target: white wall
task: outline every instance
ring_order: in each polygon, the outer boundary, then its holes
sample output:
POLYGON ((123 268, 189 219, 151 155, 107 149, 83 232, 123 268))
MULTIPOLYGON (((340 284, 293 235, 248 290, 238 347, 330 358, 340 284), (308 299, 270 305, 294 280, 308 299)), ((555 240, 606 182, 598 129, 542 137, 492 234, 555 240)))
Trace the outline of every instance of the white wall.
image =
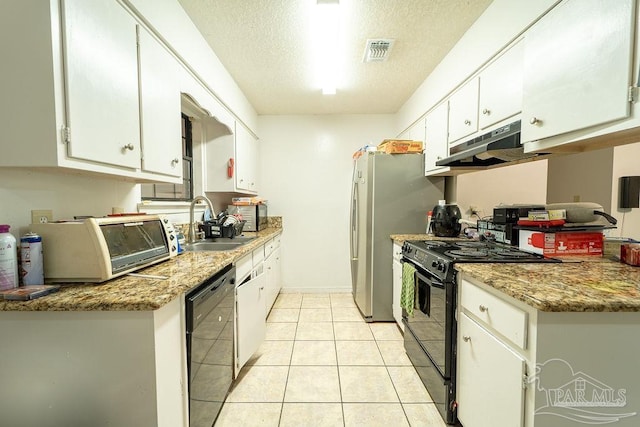
POLYGON ((501 204, 536 203, 546 204, 547 174, 547 160, 539 160, 530 162, 470 173, 458 176, 456 188, 456 202, 460 207, 463 217, 468 217, 467 210, 471 204, 479 207, 481 217, 493 215, 493 207, 501 204))
POLYGON ((282 279, 284 289, 321 292, 338 289, 345 291, 351 291, 349 252, 349 216, 352 166, 352 154, 359 148, 367 144, 376 145, 392 134, 394 115, 327 115, 323 116, 259 116, 258 120, 260 155, 260 194, 269 200, 269 216, 283 216, 282 255, 282 279))
POLYGON ((623 210, 618 208, 619 189, 618 191, 619 178, 622 176, 640 176, 640 165, 638 161, 640 158, 640 142, 635 144, 620 146, 614 148, 613 174, 611 183, 612 187, 612 194, 611 211, 612 215, 618 219, 618 228, 610 234, 614 236, 631 237, 640 240, 640 208, 628 209, 623 210))
POLYGON ((569 155, 555 157, 548 160, 548 174, 547 203, 563 203, 576 201, 585 202, 594 202, 600 204, 606 212, 611 213, 612 203, 612 185, 611 187, 614 155, 614 148, 604 149, 569 155))
POLYGON ((137 212, 136 204, 139 200, 139 190, 136 184, 111 178, 83 175, 72 173, 0 168, 0 223, 11 225, 11 232, 17 237, 25 233, 31 221, 31 210, 48 209, 53 210, 53 220, 71 219, 76 215, 104 216, 111 213, 113 207, 123 208, 125 212, 137 212))

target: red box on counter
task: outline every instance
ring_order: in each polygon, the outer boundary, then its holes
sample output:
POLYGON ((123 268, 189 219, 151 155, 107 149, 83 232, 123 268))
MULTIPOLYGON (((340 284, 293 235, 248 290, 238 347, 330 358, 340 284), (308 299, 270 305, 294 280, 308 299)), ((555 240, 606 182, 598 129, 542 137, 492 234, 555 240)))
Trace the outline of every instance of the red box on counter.
POLYGON ((519 235, 519 248, 523 250, 548 256, 577 256, 581 255, 598 256, 603 256, 603 235, 601 231, 595 232, 547 232, 528 230, 520 230, 519 235))
POLYGON ((623 244, 620 248, 620 260, 625 263, 631 265, 636 266, 640 266, 640 244, 623 244))

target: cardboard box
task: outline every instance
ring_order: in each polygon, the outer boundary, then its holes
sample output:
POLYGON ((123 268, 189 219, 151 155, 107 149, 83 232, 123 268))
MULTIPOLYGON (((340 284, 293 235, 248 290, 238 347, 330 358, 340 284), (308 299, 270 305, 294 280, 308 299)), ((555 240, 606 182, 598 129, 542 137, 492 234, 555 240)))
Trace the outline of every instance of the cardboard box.
POLYGON ((423 145, 422 141, 404 140, 383 140, 383 142, 377 146, 377 150, 385 152, 388 154, 417 153, 421 153, 423 149, 423 145))
POLYGON ((603 256, 603 235, 601 231, 593 232, 548 232, 528 230, 519 230, 519 248, 526 251, 553 257, 562 256, 577 256, 581 255, 596 256, 603 256))
POLYGON ((625 263, 631 265, 636 266, 640 266, 640 244, 622 244, 620 250, 620 260, 625 263))

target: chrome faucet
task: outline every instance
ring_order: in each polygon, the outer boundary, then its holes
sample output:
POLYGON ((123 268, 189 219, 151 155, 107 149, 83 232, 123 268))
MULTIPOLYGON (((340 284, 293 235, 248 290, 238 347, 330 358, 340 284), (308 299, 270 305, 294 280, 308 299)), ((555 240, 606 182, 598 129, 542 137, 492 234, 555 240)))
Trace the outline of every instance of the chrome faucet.
POLYGON ((194 217, 194 212, 195 204, 200 201, 204 201, 211 212, 212 217, 216 217, 214 211, 211 201, 207 197, 203 196, 195 196, 191 202, 190 207, 190 215, 188 241, 188 243, 195 243, 195 234, 196 236, 194 217))

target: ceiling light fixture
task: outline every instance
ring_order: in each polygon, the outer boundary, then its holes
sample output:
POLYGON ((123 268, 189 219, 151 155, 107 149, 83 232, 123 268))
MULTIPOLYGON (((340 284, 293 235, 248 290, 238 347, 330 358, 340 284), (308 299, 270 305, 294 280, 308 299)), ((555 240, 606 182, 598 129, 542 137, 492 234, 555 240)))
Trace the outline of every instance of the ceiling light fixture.
POLYGON ((336 93, 338 71, 339 53, 339 29, 340 25, 339 6, 339 0, 317 0, 314 16, 314 25, 315 29, 314 33, 316 69, 321 86, 323 95, 332 95, 336 93))

